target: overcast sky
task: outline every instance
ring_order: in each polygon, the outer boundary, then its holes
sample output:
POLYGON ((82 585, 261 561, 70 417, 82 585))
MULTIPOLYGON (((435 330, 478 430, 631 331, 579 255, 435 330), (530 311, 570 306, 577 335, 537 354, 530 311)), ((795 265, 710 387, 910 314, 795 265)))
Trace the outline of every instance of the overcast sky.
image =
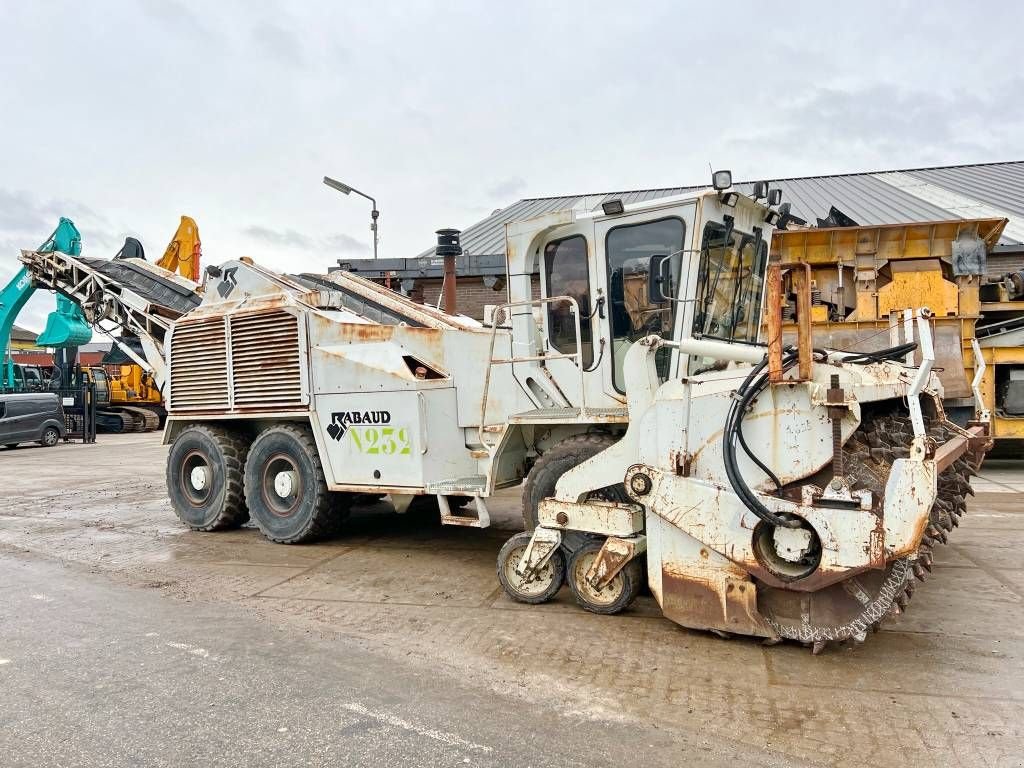
MULTIPOLYGON (((79 224, 88 256, 113 256, 128 233, 141 239, 150 259, 159 257, 184 212, 198 221, 206 264, 246 255, 280 270, 324 270, 338 259, 370 255, 369 203, 324 188, 322 175, 335 176, 378 197, 382 256, 412 256, 431 244, 439 226, 465 227, 519 198, 704 183, 710 163, 748 179, 1024 159, 1024 73, 1018 48, 1023 10, 1018 3, 834 3, 532 2, 258 2, 155 0, 90 3, 0 0, 0 285, 15 272, 17 249, 39 246, 64 214, 79 224)), ((53 299, 36 296, 19 323, 40 331, 53 299)))

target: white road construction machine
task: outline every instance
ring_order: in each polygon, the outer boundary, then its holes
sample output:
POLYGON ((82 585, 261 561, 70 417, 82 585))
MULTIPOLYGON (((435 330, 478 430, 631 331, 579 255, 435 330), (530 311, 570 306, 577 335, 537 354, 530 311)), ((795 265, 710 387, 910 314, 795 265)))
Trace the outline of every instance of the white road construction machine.
MULTIPOLYGON (((309 541, 335 529, 361 494, 389 494, 400 512, 416 499, 436 499, 444 524, 488 526, 487 500, 497 489, 522 484, 525 532, 514 535, 498 554, 497 577, 511 598, 533 604, 551 599, 566 582, 581 607, 606 615, 627 609, 645 581, 667 617, 687 627, 805 642, 819 651, 828 641, 861 640, 889 614, 900 612, 931 564, 931 552, 963 514, 970 476, 989 446, 984 413, 965 429, 944 419, 926 308, 907 307, 876 344, 844 351, 813 348, 807 266, 768 258, 779 192, 760 188, 752 199, 736 192, 725 171, 707 191, 629 205, 612 200, 595 212, 564 211, 506 225, 509 302, 497 314, 507 320, 489 328, 427 308, 349 274, 282 276, 243 259, 208 269, 200 305, 161 327, 168 400, 168 492, 183 523, 201 532, 236 527, 251 518, 267 538, 288 544, 309 541), (781 285, 785 271, 793 272, 800 332, 795 347, 782 344, 781 285), (531 276, 540 273, 541 297, 531 297, 531 276)), ((458 253, 458 239, 445 231, 438 254, 458 253)), ((60 270, 52 267, 43 283, 61 289, 60 270)))

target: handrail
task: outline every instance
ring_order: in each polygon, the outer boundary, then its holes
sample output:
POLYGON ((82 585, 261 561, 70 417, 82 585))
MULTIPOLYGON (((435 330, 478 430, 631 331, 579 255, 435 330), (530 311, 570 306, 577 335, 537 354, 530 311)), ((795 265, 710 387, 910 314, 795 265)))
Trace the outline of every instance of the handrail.
MULTIPOLYGON (((916 312, 911 309, 904 310, 904 327, 908 344, 913 338, 913 328, 915 318, 917 322, 919 342, 922 358, 921 364, 918 368, 907 394, 907 400, 915 437, 922 438, 927 436, 922 414, 919 396, 931 373, 935 358, 931 331, 928 321, 933 315, 928 308, 921 308, 916 312)), ((908 366, 913 364, 913 349, 908 354, 908 366)))
POLYGON ((568 296, 550 297, 509 302, 495 306, 492 317, 503 310, 524 306, 541 306, 552 303, 568 303, 573 314, 576 345, 576 353, 557 353, 550 355, 531 355, 516 357, 514 353, 507 359, 494 359, 494 349, 498 327, 496 323, 492 323, 488 360, 485 376, 481 402, 480 422, 478 426, 478 434, 481 445, 488 446, 483 437, 486 424, 486 417, 492 366, 496 364, 511 364, 519 362, 537 362, 549 360, 572 358, 579 368, 580 384, 580 407, 581 415, 586 412, 586 399, 582 344, 581 339, 581 315, 578 303, 575 298, 568 296))
POLYGON ((977 418, 982 421, 990 421, 991 417, 990 411, 986 408, 980 386, 987 366, 977 338, 972 338, 971 343, 975 361, 975 374, 972 380, 971 387, 975 400, 975 406, 977 414, 977 418))

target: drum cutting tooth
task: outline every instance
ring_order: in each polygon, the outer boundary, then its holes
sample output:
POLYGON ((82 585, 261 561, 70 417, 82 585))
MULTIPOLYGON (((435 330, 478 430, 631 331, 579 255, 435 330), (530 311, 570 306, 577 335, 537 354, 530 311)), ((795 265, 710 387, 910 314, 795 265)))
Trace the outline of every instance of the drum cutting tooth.
POLYGON ((827 641, 823 640, 815 640, 812 646, 812 655, 818 655, 825 649, 827 645, 827 641))
POLYGON ((927 577, 927 573, 925 569, 917 562, 913 567, 913 573, 917 579, 923 582, 927 577))
POLYGON ((909 603, 910 597, 905 593, 896 596, 896 603, 900 609, 905 610, 909 603))
POLYGON ((930 554, 924 554, 919 557, 919 562, 928 573, 932 572, 933 565, 932 558, 930 554))

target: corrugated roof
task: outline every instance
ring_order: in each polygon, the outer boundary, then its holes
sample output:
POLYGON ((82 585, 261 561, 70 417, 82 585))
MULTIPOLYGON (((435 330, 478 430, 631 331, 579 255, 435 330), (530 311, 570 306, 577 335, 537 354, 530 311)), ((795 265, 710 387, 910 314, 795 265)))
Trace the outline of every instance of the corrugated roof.
MULTIPOLYGON (((817 218, 825 218, 831 206, 835 206, 860 224, 882 224, 916 221, 970 218, 959 214, 960 209, 970 214, 971 203, 993 210, 985 215, 1005 215, 1012 220, 1003 243, 1024 243, 1024 161, 868 172, 828 176, 813 176, 769 180, 771 185, 783 189, 783 199, 791 204, 793 214, 813 224, 817 218), (926 184, 906 184, 907 177, 926 184)), ((626 204, 686 193, 706 188, 707 184, 669 188, 525 199, 501 209, 462 231, 462 242, 465 252, 478 255, 504 254, 504 225, 510 221, 528 219, 545 213, 576 208, 595 210, 605 200, 621 198, 626 204)), ((740 182, 735 185, 742 192, 749 193, 753 182, 740 182)), ((427 249, 420 256, 430 255, 434 249, 427 249)))
POLYGON ((10 335, 11 340, 14 341, 35 344, 38 334, 15 324, 12 328, 10 335))

